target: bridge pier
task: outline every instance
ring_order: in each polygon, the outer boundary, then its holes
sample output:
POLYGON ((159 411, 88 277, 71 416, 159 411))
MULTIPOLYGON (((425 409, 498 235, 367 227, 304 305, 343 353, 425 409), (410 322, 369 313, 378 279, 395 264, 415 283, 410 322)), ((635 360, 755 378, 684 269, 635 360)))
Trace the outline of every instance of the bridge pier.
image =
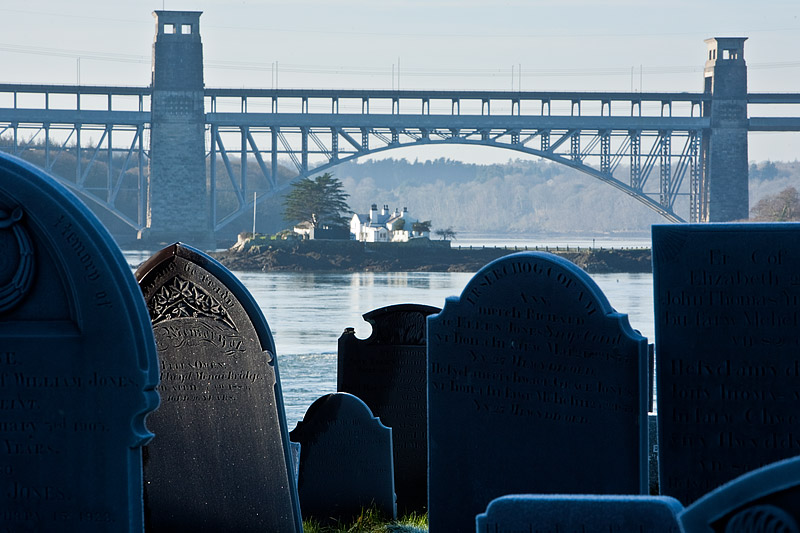
POLYGON ((199 29, 200 12, 176 11, 155 11, 156 33, 153 50, 149 176, 147 182, 146 226, 138 235, 144 245, 157 245, 179 241, 207 249, 215 245, 211 215, 211 198, 206 174, 205 153, 205 118, 202 44, 199 29))
POLYGON ((705 80, 704 92, 712 94, 711 104, 704 104, 703 115, 710 118, 710 135, 704 135, 702 148, 704 171, 699 193, 700 222, 724 222, 747 219, 749 215, 748 162, 747 71, 743 53, 745 38, 712 38, 706 40, 708 51, 704 74, 705 80))

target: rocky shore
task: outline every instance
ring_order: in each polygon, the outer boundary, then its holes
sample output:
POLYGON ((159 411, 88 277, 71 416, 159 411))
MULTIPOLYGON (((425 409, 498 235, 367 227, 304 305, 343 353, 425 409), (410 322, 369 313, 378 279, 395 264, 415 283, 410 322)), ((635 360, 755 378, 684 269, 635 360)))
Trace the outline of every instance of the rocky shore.
MULTIPOLYGON (((211 254, 231 271, 373 271, 377 272, 418 271, 441 272, 476 272, 486 264, 502 256, 525 250, 510 248, 485 248, 461 249, 450 247, 449 241, 427 241, 404 243, 364 243, 353 241, 315 240, 309 241, 271 240, 258 236, 242 239, 229 250, 211 254)), ((651 257, 649 249, 563 249, 539 249, 537 251, 548 251, 571 261, 589 273, 651 273, 651 257)))

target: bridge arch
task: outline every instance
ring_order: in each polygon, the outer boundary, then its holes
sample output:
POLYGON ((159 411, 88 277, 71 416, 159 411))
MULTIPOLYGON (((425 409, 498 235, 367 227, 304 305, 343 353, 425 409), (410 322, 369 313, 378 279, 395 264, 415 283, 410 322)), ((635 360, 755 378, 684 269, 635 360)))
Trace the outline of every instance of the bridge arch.
MULTIPOLYGON (((300 168, 298 174, 291 180, 272 190, 273 195, 286 189, 296 180, 319 174, 344 163, 355 161, 363 157, 401 148, 411 148, 423 146, 448 145, 477 146, 510 150, 519 153, 535 156, 569 167, 611 186, 633 198, 671 222, 678 223, 686 222, 683 218, 678 215, 668 206, 662 204, 638 190, 614 177, 611 173, 601 171, 576 159, 550 151, 545 151, 520 144, 514 144, 484 140, 473 140, 455 136, 451 138, 439 139, 424 138, 411 142, 392 143, 348 154, 343 157, 331 158, 327 162, 304 171, 300 168)), ((237 216, 243 211, 253 209, 252 201, 240 210, 227 216, 217 228, 218 229, 237 216)), ((271 195, 264 195, 255 202, 260 203, 271 195)))

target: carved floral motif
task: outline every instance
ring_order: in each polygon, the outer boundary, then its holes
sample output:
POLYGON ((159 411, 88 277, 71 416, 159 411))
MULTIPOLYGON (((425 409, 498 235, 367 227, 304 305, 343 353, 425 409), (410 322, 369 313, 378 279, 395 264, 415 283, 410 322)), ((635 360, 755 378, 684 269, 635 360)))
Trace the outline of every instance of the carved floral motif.
POLYGON ((9 229, 13 232, 17 243, 17 268, 10 280, 4 284, 0 285, 0 313, 11 309, 21 302, 31 287, 34 270, 34 254, 32 242, 20 221, 24 215, 21 207, 15 207, 10 214, 0 209, 0 230, 9 229))
POLYGON ((237 329, 224 307, 213 297, 194 283, 176 276, 169 285, 165 284, 148 302, 153 325, 172 319, 183 318, 209 318, 221 323, 234 330, 237 329))

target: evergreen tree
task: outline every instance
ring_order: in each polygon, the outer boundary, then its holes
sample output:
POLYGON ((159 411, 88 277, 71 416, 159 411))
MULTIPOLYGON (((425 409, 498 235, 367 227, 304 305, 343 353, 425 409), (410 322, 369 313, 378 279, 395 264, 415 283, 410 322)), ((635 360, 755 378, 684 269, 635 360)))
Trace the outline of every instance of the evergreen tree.
POLYGON ((291 222, 310 222, 314 228, 329 226, 347 226, 348 218, 344 213, 349 213, 350 209, 346 201, 348 194, 344 192, 342 183, 328 172, 315 178, 303 178, 293 183, 291 191, 286 195, 284 203, 284 220, 291 222))

